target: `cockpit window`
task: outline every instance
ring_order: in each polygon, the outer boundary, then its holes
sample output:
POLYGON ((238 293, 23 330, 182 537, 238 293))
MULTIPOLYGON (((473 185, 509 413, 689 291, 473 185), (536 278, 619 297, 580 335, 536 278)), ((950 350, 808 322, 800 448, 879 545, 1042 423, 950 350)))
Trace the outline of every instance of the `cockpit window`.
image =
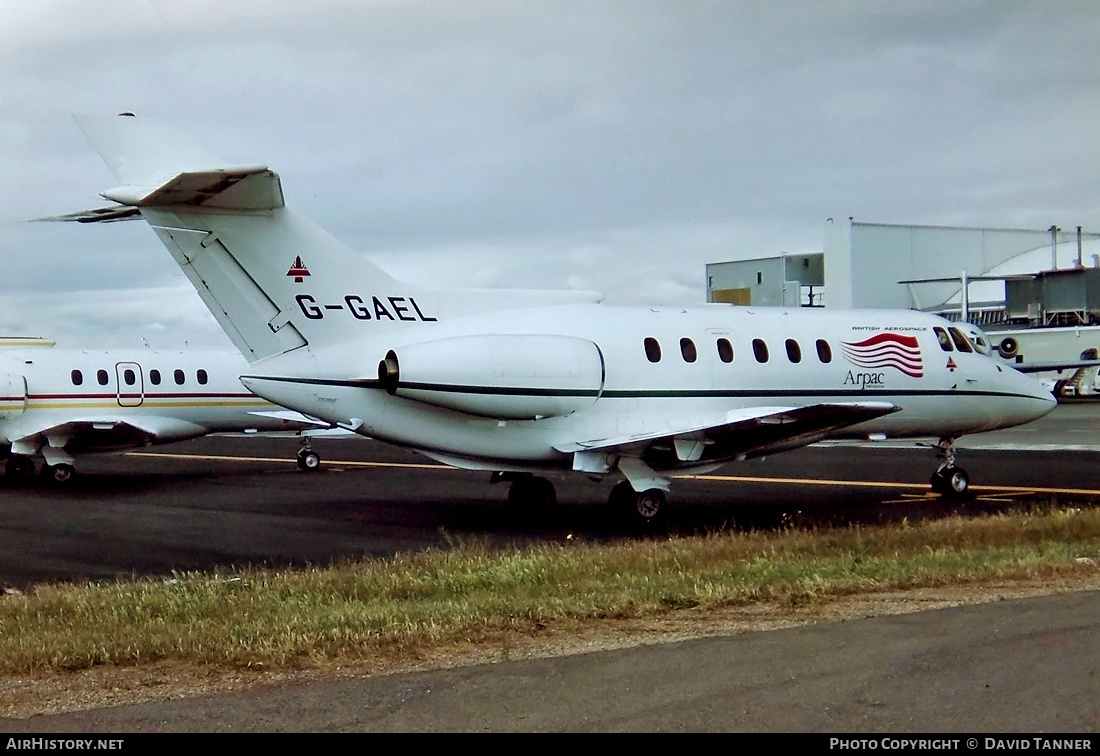
POLYGON ((949 331, 954 342, 959 351, 968 353, 973 352, 973 348, 966 336, 958 329, 952 326, 949 331))
POLYGON ((989 344, 980 331, 973 330, 970 334, 970 340, 976 351, 984 355, 991 355, 992 350, 989 344))
POLYGON ((933 330, 938 340, 940 346, 943 351, 948 352, 953 351, 952 341, 943 327, 934 327, 933 330))

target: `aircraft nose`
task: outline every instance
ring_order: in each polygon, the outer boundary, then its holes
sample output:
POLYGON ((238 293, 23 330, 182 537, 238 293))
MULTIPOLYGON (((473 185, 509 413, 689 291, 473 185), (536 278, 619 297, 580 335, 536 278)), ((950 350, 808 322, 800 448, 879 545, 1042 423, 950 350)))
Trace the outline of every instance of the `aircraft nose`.
POLYGON ((1016 390, 1021 396, 1021 401, 1017 403, 1018 423, 1022 424, 1042 417, 1051 412, 1057 405, 1057 399, 1040 382, 1029 376, 1013 371, 1013 376, 1016 390))

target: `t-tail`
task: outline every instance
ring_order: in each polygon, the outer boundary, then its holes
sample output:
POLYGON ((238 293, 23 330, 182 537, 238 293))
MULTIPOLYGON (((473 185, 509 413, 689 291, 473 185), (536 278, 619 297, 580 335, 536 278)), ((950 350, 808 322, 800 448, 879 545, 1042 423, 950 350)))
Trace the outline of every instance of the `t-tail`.
POLYGON ((76 120, 121 184, 101 195, 124 206, 64 216, 73 221, 122 220, 139 214, 150 224, 231 340, 251 363, 308 345, 323 346, 399 328, 431 327, 442 320, 474 312, 601 299, 594 292, 491 290, 474 293, 415 286, 398 281, 286 205, 279 176, 265 165, 232 165, 166 124, 130 117, 79 116, 76 120))

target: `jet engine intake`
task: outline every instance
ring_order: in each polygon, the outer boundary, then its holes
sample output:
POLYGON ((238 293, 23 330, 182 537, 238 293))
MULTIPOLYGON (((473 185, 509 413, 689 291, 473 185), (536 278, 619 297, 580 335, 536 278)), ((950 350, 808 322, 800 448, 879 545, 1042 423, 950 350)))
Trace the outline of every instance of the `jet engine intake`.
POLYGON ((580 338, 551 335, 489 334, 449 338, 409 345, 389 351, 378 367, 379 381, 389 394, 478 416, 509 420, 527 420, 566 415, 594 404, 603 390, 605 372, 602 353, 594 342, 580 338))

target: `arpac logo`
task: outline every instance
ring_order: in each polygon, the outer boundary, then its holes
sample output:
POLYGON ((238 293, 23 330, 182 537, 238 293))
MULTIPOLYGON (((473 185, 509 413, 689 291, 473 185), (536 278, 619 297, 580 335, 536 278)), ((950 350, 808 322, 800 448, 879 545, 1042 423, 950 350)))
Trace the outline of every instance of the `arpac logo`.
MULTIPOLYGON (((840 342, 845 356, 853 365, 872 371, 893 368, 910 377, 919 378, 923 376, 923 363, 919 343, 916 337, 887 332, 878 334, 860 342, 840 342)), ((882 382, 882 373, 876 373, 877 381, 854 381, 862 384, 882 382)))
POLYGON ((300 256, 295 256, 295 260, 286 275, 289 277, 294 277, 294 281, 302 284, 304 277, 311 276, 300 256))

